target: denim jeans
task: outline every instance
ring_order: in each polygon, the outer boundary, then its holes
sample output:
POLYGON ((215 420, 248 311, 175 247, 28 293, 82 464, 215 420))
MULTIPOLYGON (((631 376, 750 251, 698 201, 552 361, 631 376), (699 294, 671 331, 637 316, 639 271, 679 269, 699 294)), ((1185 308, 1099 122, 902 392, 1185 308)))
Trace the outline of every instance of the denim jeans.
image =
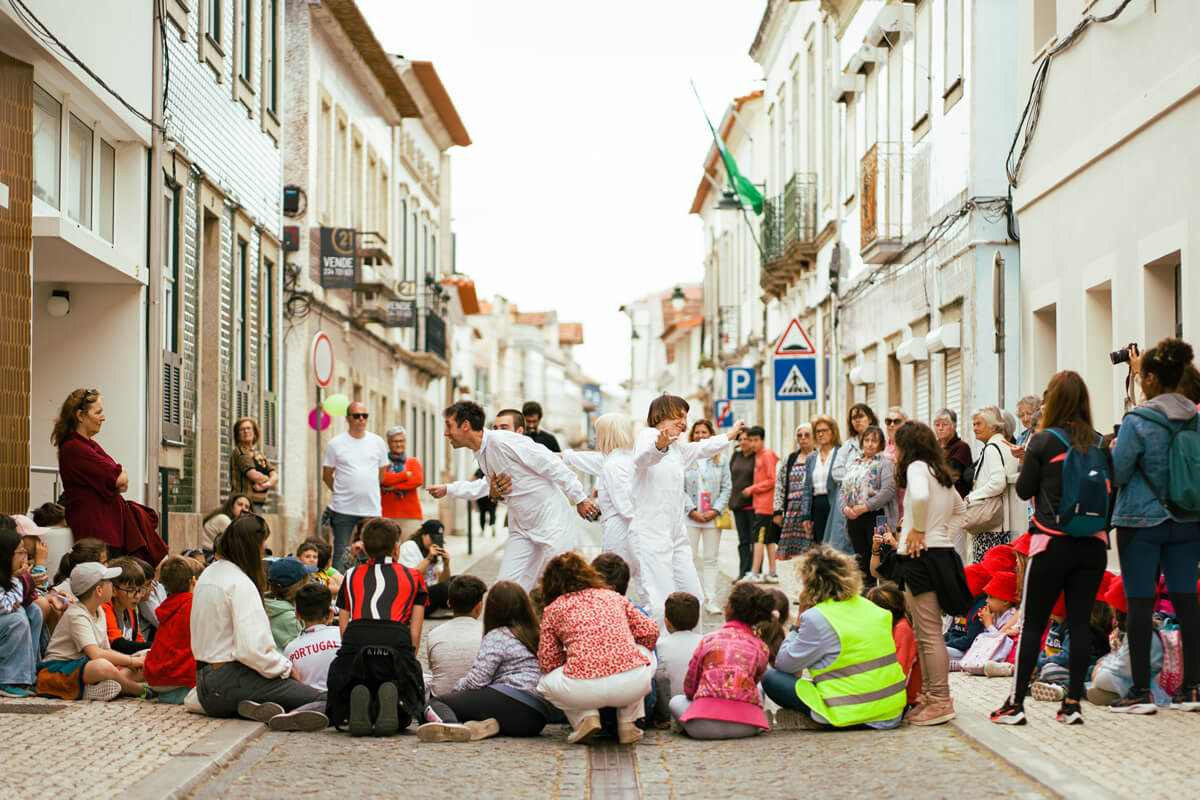
POLYGON ((349 558, 350 539, 354 529, 364 517, 340 513, 329 509, 328 513, 333 534, 334 567, 343 573, 346 569, 349 558))
POLYGON ((761 685, 766 695, 779 706, 806 713, 811 710, 801 701, 796 691, 797 676, 770 667, 764 675, 761 685))
POLYGON ((33 685, 36 681, 42 630, 42 611, 36 604, 31 605, 0 616, 0 685, 33 685))

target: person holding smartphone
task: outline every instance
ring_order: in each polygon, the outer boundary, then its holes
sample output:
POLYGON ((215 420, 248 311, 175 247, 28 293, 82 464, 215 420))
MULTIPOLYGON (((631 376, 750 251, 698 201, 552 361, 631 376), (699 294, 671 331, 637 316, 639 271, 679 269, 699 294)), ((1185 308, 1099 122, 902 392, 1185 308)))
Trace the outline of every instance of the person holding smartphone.
POLYGON ((444 526, 439 520, 426 520, 400 547, 398 560, 402 565, 419 573, 425 579, 428 595, 427 616, 437 611, 449 608, 448 598, 449 586, 453 577, 450 562, 450 556, 444 548, 444 526))

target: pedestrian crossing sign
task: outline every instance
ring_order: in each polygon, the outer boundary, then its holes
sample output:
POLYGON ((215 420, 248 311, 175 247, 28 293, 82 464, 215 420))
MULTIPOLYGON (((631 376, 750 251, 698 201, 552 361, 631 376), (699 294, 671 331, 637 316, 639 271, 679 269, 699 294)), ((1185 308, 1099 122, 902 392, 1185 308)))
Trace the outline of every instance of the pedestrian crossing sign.
POLYGON ((816 399, 816 362, 814 357, 784 358, 776 358, 773 362, 773 379, 776 401, 796 401, 816 399))

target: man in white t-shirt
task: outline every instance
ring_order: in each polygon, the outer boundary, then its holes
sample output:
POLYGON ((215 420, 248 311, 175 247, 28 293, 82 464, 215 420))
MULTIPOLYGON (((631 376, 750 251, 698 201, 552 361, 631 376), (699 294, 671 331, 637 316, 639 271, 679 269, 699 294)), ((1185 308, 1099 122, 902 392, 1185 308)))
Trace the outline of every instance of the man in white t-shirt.
POLYGON ((346 418, 349 430, 332 438, 326 445, 323 461, 323 482, 334 493, 328 507, 334 538, 333 547, 337 568, 344 570, 352 532, 362 518, 382 516, 380 486, 389 463, 387 446, 382 438, 366 430, 369 415, 364 404, 355 401, 348 408, 346 418))
POLYGON ((284 654, 292 663, 293 675, 304 684, 321 691, 326 691, 329 668, 341 646, 342 640, 339 626, 330 624, 333 618, 332 593, 324 584, 313 582, 300 587, 295 597, 296 615, 305 629, 285 648, 284 654))

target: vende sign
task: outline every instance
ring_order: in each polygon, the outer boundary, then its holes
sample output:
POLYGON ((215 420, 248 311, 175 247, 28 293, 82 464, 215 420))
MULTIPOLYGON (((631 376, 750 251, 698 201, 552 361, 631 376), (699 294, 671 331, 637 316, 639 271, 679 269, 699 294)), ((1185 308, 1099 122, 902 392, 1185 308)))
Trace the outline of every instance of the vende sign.
POLYGON ((323 288, 340 289, 353 289, 357 280, 358 264, 356 249, 356 231, 351 228, 338 228, 320 227, 320 283, 323 288))

